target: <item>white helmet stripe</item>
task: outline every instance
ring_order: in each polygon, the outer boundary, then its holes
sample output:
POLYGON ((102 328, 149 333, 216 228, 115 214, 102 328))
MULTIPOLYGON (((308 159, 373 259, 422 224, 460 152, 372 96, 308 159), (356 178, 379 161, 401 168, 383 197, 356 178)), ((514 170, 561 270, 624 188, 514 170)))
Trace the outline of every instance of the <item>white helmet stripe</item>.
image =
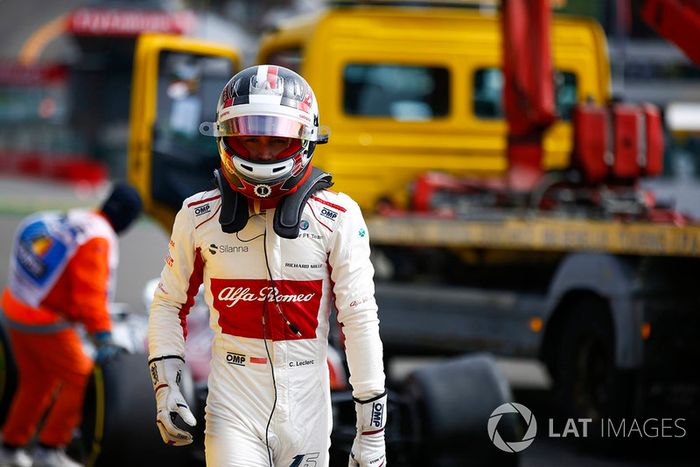
POLYGON ((262 65, 264 66, 259 66, 257 71, 257 75, 256 79, 257 83, 262 83, 267 81, 267 77, 268 73, 267 71, 268 67, 267 65, 262 65))

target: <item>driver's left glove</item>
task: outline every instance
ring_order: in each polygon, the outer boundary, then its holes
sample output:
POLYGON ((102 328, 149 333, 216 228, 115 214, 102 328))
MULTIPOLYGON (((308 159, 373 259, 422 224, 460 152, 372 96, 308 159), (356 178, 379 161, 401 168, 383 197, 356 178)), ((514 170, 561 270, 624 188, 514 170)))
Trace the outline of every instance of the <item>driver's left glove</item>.
POLYGON ((386 460, 385 437, 384 431, 387 415, 387 391, 369 400, 362 401, 355 399, 355 406, 357 418, 357 432, 353 444, 348 465, 350 467, 382 467, 387 465, 386 460))

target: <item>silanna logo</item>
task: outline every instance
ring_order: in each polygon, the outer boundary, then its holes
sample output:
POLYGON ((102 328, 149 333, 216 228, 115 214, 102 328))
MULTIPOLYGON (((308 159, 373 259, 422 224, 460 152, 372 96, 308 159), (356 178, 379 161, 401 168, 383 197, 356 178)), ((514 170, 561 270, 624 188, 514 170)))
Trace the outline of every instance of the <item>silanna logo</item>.
POLYGON ((218 253, 224 254, 229 253, 246 253, 249 251, 248 246, 234 246, 223 244, 218 245, 213 243, 209 247, 209 252, 214 255, 218 253))

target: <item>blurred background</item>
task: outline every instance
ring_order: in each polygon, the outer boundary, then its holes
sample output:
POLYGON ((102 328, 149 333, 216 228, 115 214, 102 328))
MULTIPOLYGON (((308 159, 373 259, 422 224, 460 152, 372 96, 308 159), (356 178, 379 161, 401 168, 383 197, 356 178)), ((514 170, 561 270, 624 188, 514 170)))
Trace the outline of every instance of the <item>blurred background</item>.
MULTIPOLYGON (((25 0, 1 0, 0 9, 0 176, 4 179, 1 202, 4 210, 18 215, 43 206, 94 203, 105 190, 101 184, 111 179, 125 179, 132 64, 136 37, 142 32, 153 30, 208 39, 239 48, 246 66, 254 61, 260 35, 287 17, 316 12, 328 6, 325 0, 228 0, 216 1, 152 0, 57 1, 25 0), (53 197, 59 185, 76 196, 53 197), (133 22, 133 11, 141 11, 148 15, 142 22, 133 22), (15 184, 33 186, 25 193, 16 189, 15 184), (110 13, 100 17, 95 12, 106 8, 110 13)), ((643 100, 655 103, 666 113, 664 120, 666 135, 662 176, 641 182, 653 187, 658 197, 672 203, 681 211, 700 216, 700 192, 697 187, 700 163, 700 70, 675 46, 657 35, 640 19, 641 0, 564 0, 553 2, 556 14, 592 17, 602 25, 608 40, 613 95, 634 102, 643 100)), ((495 11, 498 1, 465 2, 487 13, 495 11)), ((137 305, 130 285, 118 288, 121 299, 137 305)), ((150 274, 157 272, 160 267, 149 264, 142 269, 150 274)))
MULTIPOLYGON (((62 209, 73 206, 96 206, 107 192, 109 180, 125 179, 132 64, 136 38, 141 33, 149 30, 187 35, 214 40, 239 48, 250 62, 255 54, 257 36, 280 18, 319 7, 322 2, 248 1, 219 2, 145 1, 12 1, 0 1, 0 145, 0 201, 2 212, 0 258, 7 264, 11 235, 22 216, 39 209, 62 209), (77 18, 75 13, 84 7, 106 8, 114 14, 109 18, 77 18), (141 23, 133 24, 134 12, 150 16, 141 23)), ((141 293, 145 281, 159 275, 167 245, 167 234, 146 219, 122 240, 122 265, 137 264, 129 273, 119 270, 117 300, 139 310, 143 308, 141 293)), ((5 284, 7 271, 5 266, 0 272, 0 283, 5 284)))
MULTIPOLYGON (((296 15, 314 15, 330 6, 324 0, 234 0, 90 1, 0 0, 0 227, 0 261, 7 265, 13 232, 22 217, 39 209, 63 209, 75 206, 97 206, 113 180, 126 180, 133 62, 137 37, 145 31, 164 32, 205 39, 235 47, 242 53, 243 65, 254 64, 261 36, 296 15)), ((641 18, 642 0, 552 0, 555 15, 587 16, 599 23, 606 37, 613 99, 656 104, 660 112, 664 136, 662 172, 656 177, 640 177, 639 188, 653 191, 660 205, 669 206, 684 216, 682 224, 694 224, 700 216, 700 69, 677 47, 654 32, 641 18)), ((147 216, 120 240, 121 256, 115 300, 133 312, 145 312, 143 289, 147 281, 159 275, 167 249, 169 233, 147 216)), ((647 458, 627 454, 593 455, 571 443, 549 440, 523 453, 523 465, 696 465, 697 455, 665 455, 647 458)), ((547 366, 529 354, 520 359, 516 352, 505 352, 497 360, 520 399, 546 413, 551 379, 547 366)), ((397 379, 428 358, 414 356, 392 362, 392 376, 397 379)), ((495 15, 501 2, 489 0, 461 2, 485 15, 495 15)), ((377 262, 378 276, 382 276, 382 265, 397 269, 396 250, 386 249, 386 257, 377 262)), ((0 287, 6 284, 7 270, 0 267, 0 287)), ((422 261, 414 261, 407 269, 424 267, 422 261)), ((539 271, 525 267, 525 275, 539 271)), ((406 4, 412 2, 364 2, 406 4)), ((542 326, 535 319, 529 326, 542 326)), ((454 4, 459 2, 416 2, 454 4)), ((697 244, 691 256, 697 256, 697 244)))
MULTIPOLYGON (((131 72, 136 35, 150 29, 209 39, 236 47, 243 53, 245 64, 251 64, 255 56, 260 35, 286 17, 317 11, 327 3, 323 0, 261 0, 253 2, 242 0, 203 1, 165 0, 77 1, 3 0, 0 21, 0 123, 1 172, 6 173, 61 172, 62 163, 85 162, 73 176, 87 180, 125 176, 131 72), (113 17, 103 18, 75 15, 77 9, 88 5, 114 9, 113 17), (151 16, 140 24, 129 24, 129 11, 146 10, 151 16)), ((676 46, 656 35, 639 17, 642 1, 565 0, 555 2, 555 14, 592 17, 601 24, 607 37, 612 76, 613 95, 632 101, 650 101, 674 113, 666 119, 671 137, 665 155, 664 178, 696 179, 698 175, 698 137, 687 133, 698 128, 696 106, 700 98, 700 71, 676 46)), ((494 11, 497 1, 482 1, 480 9, 494 11)), ((475 0, 465 3, 480 5, 475 0)))

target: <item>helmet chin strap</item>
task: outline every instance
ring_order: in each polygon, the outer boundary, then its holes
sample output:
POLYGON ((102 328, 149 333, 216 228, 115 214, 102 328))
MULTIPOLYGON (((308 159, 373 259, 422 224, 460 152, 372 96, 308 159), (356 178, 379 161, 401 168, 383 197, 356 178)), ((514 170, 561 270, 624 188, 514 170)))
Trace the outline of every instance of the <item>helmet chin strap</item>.
MULTIPOLYGON (((317 191, 331 187, 333 184, 331 175, 312 166, 311 173, 303 183, 291 194, 281 198, 276 208, 273 221, 273 227, 276 234, 283 238, 292 239, 297 238, 299 233, 299 225, 302 213, 307 200, 317 191)), ((248 198, 240 192, 233 190, 228 182, 218 169, 213 172, 222 197, 222 205, 219 216, 219 222, 224 232, 229 233, 235 233, 241 231, 246 225, 249 217, 248 198)))

